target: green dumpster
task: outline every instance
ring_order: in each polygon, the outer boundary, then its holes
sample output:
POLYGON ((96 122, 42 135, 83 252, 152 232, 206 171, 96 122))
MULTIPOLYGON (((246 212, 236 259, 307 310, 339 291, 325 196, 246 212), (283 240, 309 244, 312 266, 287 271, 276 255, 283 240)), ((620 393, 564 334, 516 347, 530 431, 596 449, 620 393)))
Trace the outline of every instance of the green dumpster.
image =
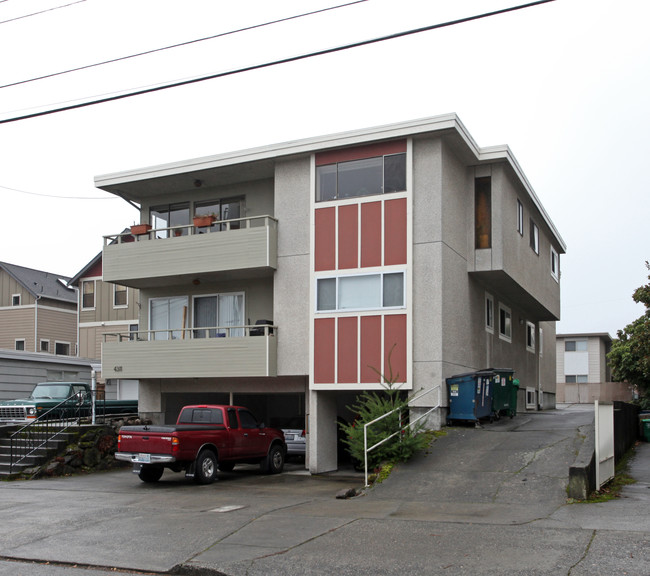
POLYGON ((642 422, 643 432, 643 436, 646 442, 650 442, 650 419, 643 419, 642 422))
POLYGON ((506 415, 511 418, 516 415, 517 403, 517 394, 519 382, 513 378, 514 370, 505 368, 491 368, 492 376, 492 409, 495 417, 499 418, 506 415))

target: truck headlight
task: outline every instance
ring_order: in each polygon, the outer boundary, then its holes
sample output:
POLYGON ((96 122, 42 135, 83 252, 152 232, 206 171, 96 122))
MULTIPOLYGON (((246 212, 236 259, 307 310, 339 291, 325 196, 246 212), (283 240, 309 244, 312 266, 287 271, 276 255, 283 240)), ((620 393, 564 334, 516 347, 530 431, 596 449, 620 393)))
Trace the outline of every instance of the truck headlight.
POLYGON ((36 414, 36 408, 34 407, 27 407, 26 410, 26 414, 31 416, 36 414))

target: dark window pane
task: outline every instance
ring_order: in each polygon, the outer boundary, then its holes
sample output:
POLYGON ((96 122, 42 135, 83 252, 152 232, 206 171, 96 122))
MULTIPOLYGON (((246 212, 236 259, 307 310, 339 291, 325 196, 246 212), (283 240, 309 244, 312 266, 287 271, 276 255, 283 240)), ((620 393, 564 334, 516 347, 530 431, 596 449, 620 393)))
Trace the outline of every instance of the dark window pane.
POLYGON ((403 191, 406 190, 406 154, 402 153, 402 154, 391 155, 384 157, 384 192, 386 193, 403 191))
POLYGON ((328 278, 326 279, 321 279, 317 281, 317 310, 321 311, 326 310, 334 310, 336 307, 336 278, 328 278))
POLYGON ((317 168, 316 201, 326 201, 336 199, 337 195, 336 185, 337 183, 337 164, 316 167, 317 168))
POLYGON ((475 178, 475 249, 481 249, 491 248, 491 177, 475 178))
POLYGON ((341 163, 338 166, 338 198, 344 198, 357 197, 378 194, 382 194, 383 168, 383 157, 377 157, 341 163))
POLYGON ((247 411, 243 410, 239 410, 239 415, 240 421, 242 428, 247 429, 253 429, 258 427, 257 421, 251 413, 247 411))
POLYGON ((392 273, 384 274, 383 279, 383 307, 395 307, 404 305, 404 275, 401 273, 392 273))

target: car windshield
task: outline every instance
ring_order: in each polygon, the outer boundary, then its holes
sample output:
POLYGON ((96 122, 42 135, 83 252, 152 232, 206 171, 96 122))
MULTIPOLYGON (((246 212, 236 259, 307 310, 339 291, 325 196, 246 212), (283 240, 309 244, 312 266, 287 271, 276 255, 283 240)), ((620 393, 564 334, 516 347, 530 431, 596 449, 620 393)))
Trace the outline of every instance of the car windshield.
POLYGON ((63 399, 69 397, 70 385, 57 385, 53 384, 51 385, 40 385, 36 386, 32 393, 32 398, 36 399, 59 398, 63 399))

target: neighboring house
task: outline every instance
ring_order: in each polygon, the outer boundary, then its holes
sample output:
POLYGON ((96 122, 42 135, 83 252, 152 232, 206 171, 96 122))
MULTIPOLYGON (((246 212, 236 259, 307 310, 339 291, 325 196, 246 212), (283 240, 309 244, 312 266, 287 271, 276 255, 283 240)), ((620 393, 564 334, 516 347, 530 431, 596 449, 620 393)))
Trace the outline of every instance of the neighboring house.
POLYGON ((67 284, 69 277, 15 265, 0 261, 0 349, 45 353, 66 356, 77 356, 76 324, 77 320, 77 292, 67 284))
POLYGON ((140 411, 158 423, 174 420, 180 406, 190 402, 231 402, 250 406, 266 423, 287 415, 305 417, 308 440, 307 466, 314 474, 337 468, 337 419, 356 417, 348 409, 361 391, 382 389, 379 373, 392 371, 403 390, 428 393, 411 408, 417 414, 440 405, 429 418, 431 428, 445 424, 448 403, 445 378, 489 367, 513 368, 520 383, 519 410, 555 406, 555 322, 560 316, 560 255, 566 251, 563 241, 507 145, 480 149, 454 114, 96 177, 97 187, 141 206, 141 222, 152 229, 105 237, 103 256, 103 280, 140 290, 140 331, 119 334, 102 345, 103 377, 140 379, 140 411), (194 215, 218 216, 214 222, 193 222, 194 215))
MULTIPOLYGON (((137 290, 103 281, 102 276, 102 253, 100 252, 70 280, 69 284, 77 289, 79 299, 78 304, 78 330, 79 354, 83 357, 101 359, 101 348, 105 334, 138 330, 139 295, 137 290)), ((107 399, 136 399, 138 395, 138 380, 116 378, 104 379, 102 373, 97 372, 97 381, 100 389, 104 389, 107 399)))
POLYGON ((617 400, 630 402, 633 398, 633 390, 627 383, 611 382, 611 374, 607 356, 611 349, 612 339, 608 333, 581 333, 579 334, 557 334, 556 341, 557 373, 557 402, 566 403, 592 403, 596 400, 607 402, 617 400))

